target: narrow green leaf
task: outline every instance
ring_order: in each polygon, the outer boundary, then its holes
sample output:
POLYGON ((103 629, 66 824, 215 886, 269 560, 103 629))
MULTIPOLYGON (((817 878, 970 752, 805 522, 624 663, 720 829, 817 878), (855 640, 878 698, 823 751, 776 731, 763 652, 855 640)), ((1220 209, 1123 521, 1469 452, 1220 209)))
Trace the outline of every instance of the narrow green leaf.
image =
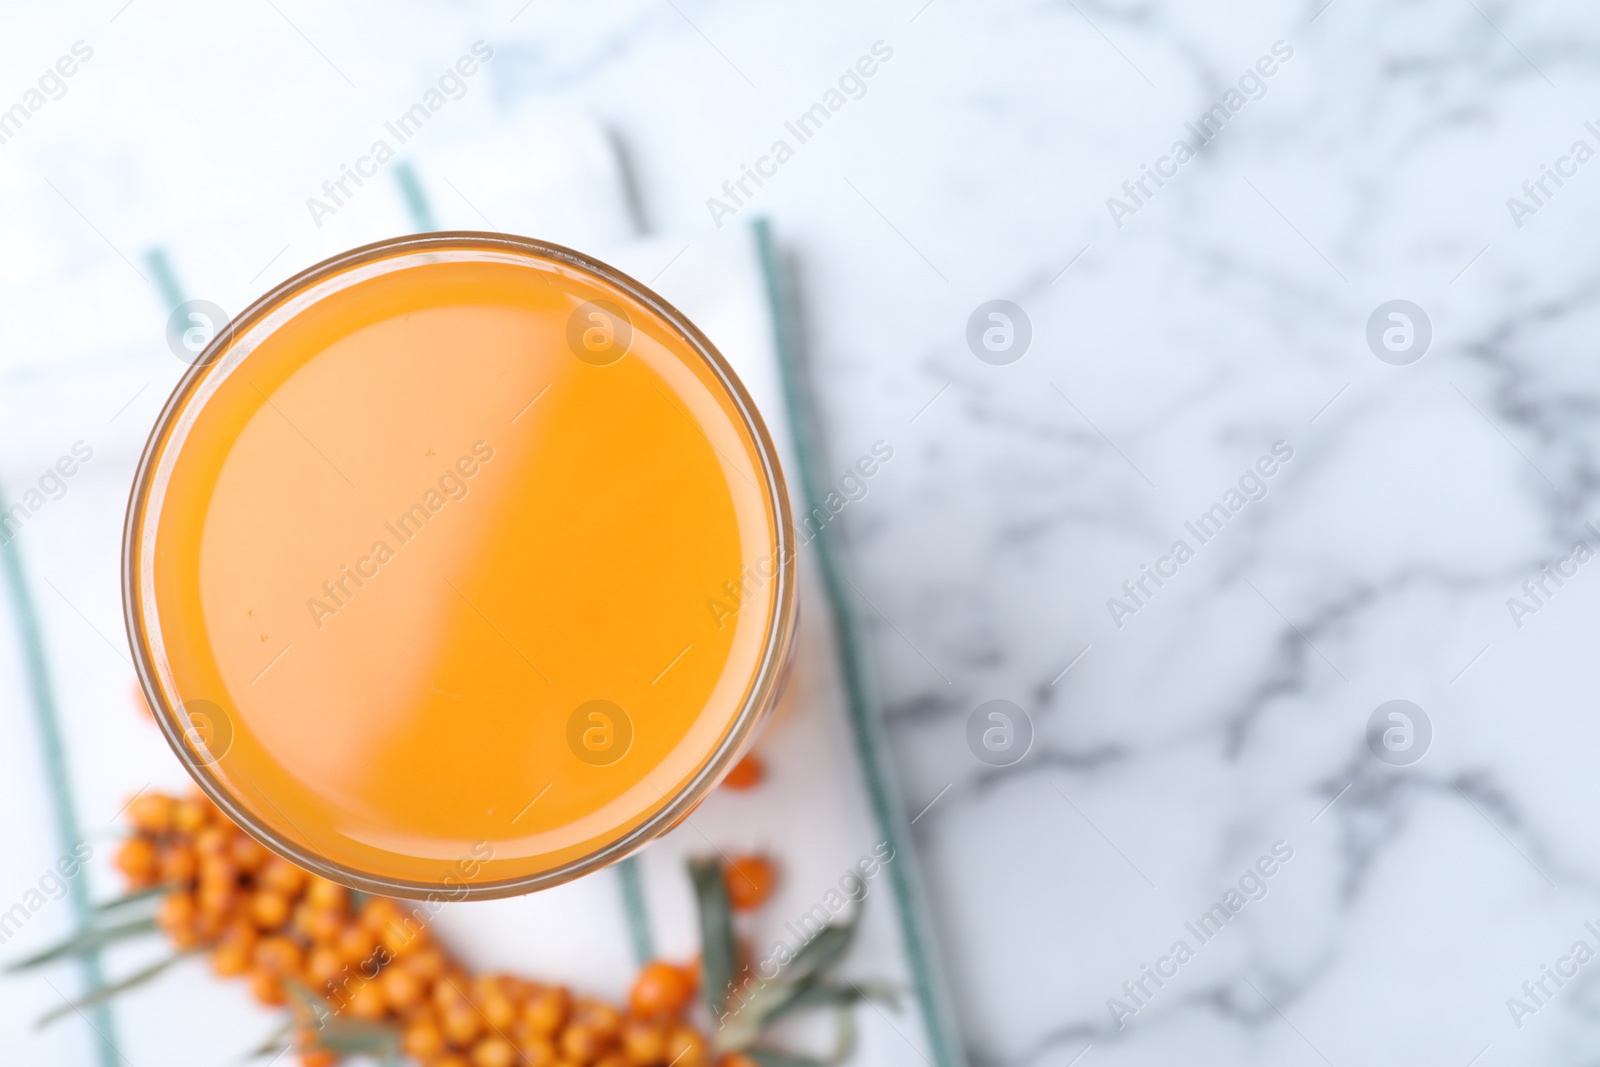
POLYGON ((316 1043, 327 1050, 344 1054, 383 1053, 397 1049, 401 1034, 395 1027, 375 1022, 338 1015, 326 1001, 302 983, 291 981, 285 983, 285 989, 310 1016, 317 1031, 316 1043))
POLYGON ((316 1039, 317 1047, 343 1055, 374 1054, 380 1055, 398 1051, 401 1034, 394 1028, 382 1027, 383 1033, 345 1033, 330 1026, 319 1033, 316 1039))
POLYGON ((76 1000, 53 1009, 36 1020, 34 1029, 41 1029, 58 1019, 106 1001, 153 979, 189 954, 182 953, 162 960, 121 980, 98 988, 76 1000))
POLYGON ((899 996, 902 991, 900 987, 888 982, 849 982, 850 986, 861 994, 861 999, 879 1001, 888 1005, 892 1010, 899 1011, 899 996))
POLYGON ((806 983, 770 982, 757 987, 746 996, 736 985, 735 994, 725 1002, 725 1013, 718 1019, 719 1027, 715 1037, 718 1048, 725 1051, 736 1051, 745 1049, 759 1040, 768 1020, 783 1011, 785 1005, 804 990, 806 983))
POLYGON ((383 1042, 397 1039, 399 1035, 397 1028, 389 1024, 334 1015, 328 1019, 320 1032, 324 1035, 331 1035, 342 1040, 383 1042))
POLYGON ((5 973, 14 973, 42 965, 63 958, 85 954, 117 941, 157 932, 156 921, 152 918, 139 920, 109 927, 94 927, 78 932, 66 940, 36 954, 6 966, 5 973))
POLYGON ((804 945, 783 969, 782 976, 787 980, 799 980, 817 973, 831 966, 843 957, 853 940, 857 929, 861 912, 859 908, 848 922, 826 925, 804 945))
MULTIPOLYGON (((285 988, 315 1014, 316 1047, 346 1055, 371 1054, 384 1057, 395 1055, 399 1052, 401 1035, 397 1028, 386 1024, 337 1016, 305 986, 293 982, 285 984, 285 988)), ((251 1059, 278 1052, 286 1046, 286 1039, 296 1028, 296 1020, 291 1020, 246 1058, 251 1059)))
POLYGON ((264 1040, 238 1061, 244 1063, 268 1056, 280 1054, 286 1047, 290 1036, 293 1032, 295 1024, 293 1019, 289 1019, 277 1028, 264 1040))
POLYGON ((847 1007, 865 999, 877 999, 895 1005, 898 992, 896 988, 885 983, 850 984, 841 986, 807 982, 795 995, 767 1016, 768 1023, 790 1012, 822 1007, 847 1007))
POLYGON ((768 1049, 747 1049, 743 1054, 762 1067, 828 1067, 825 1062, 814 1058, 795 1055, 768 1049))
POLYGON ((334 1006, 303 984, 291 981, 285 983, 285 989, 297 1003, 300 1024, 317 1029, 317 1045, 342 1054, 383 1053, 397 1048, 401 1033, 394 1027, 386 1024, 340 1015, 334 1006))
POLYGON ((176 887, 169 883, 163 883, 132 892, 96 905, 94 910, 98 914, 108 913, 136 903, 146 901, 152 898, 162 897, 171 892, 176 887))
POLYGON ((732 909, 727 895, 720 859, 690 859, 689 871, 695 890, 698 905, 702 948, 702 997, 714 1021, 720 1019, 724 1012, 728 988, 736 969, 736 945, 733 932, 732 909))
POLYGON ((746 998, 741 1000, 738 990, 726 1000, 724 1013, 716 1020, 717 1028, 713 1035, 713 1043, 719 1052, 741 1051, 756 1043, 762 1036, 767 1018, 798 991, 793 985, 775 983, 755 990, 746 998))
POLYGON ((300 1002, 301 1006, 308 1009, 318 1018, 331 1014, 330 1009, 324 999, 318 995, 303 983, 291 979, 283 982, 284 990, 294 999, 300 1002))
POLYGON ((719 1029, 713 1036, 717 1049, 728 1052, 746 1050, 760 1039, 773 1022, 793 1012, 830 1007, 846 1008, 863 999, 879 999, 893 1004, 897 990, 891 986, 879 983, 827 985, 821 975, 792 982, 772 982, 755 989, 743 1000, 730 996, 727 1013, 721 1019, 719 1029))
POLYGON ((856 1026, 854 1013, 849 1006, 840 1006, 837 1012, 837 1026, 834 1052, 828 1063, 835 1065, 843 1062, 853 1051, 856 1040, 856 1026))

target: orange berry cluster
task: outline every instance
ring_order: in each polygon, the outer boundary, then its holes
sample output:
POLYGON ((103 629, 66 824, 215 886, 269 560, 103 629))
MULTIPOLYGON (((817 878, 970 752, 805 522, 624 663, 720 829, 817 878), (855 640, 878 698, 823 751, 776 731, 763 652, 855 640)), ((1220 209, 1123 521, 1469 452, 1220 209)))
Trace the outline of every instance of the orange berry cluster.
MULTIPOLYGON (((205 949, 218 976, 246 976, 255 999, 267 1006, 287 1005, 296 984, 318 995, 325 1006, 314 1012, 298 1007, 296 1041, 304 1067, 327 1067, 341 1058, 322 1044, 329 1018, 393 1026, 405 1054, 427 1067, 708 1067, 711 1054, 704 1036, 682 1020, 698 984, 698 970, 657 961, 644 967, 633 987, 626 1012, 599 1000, 574 996, 564 987, 534 983, 506 975, 472 975, 433 941, 428 926, 409 904, 375 896, 355 902, 347 888, 306 872, 263 848, 199 794, 181 799, 148 792, 131 803, 127 811, 134 830, 115 860, 133 890, 168 885, 156 918, 160 928, 178 949, 205 949)), ((749 1063, 741 1056, 724 1057, 722 1067, 749 1063)))

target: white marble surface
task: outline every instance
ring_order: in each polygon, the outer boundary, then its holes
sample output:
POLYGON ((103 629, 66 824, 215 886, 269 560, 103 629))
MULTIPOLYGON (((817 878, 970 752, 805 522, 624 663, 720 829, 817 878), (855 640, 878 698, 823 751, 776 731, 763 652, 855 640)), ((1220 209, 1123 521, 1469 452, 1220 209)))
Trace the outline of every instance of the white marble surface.
POLYGON ((70 320, 91 339, 104 317, 151 314, 148 290, 100 242, 137 249, 199 189, 262 212, 261 264, 294 226, 297 256, 315 244, 301 204, 256 202, 291 175, 310 193, 475 38, 496 42, 489 92, 468 95, 459 115, 558 101, 597 110, 627 146, 645 227, 689 241, 715 231, 705 203, 881 39, 894 56, 734 217, 769 214, 798 265, 808 352, 831 462, 842 469, 881 437, 897 455, 842 524, 942 940, 966 1045, 977 1065, 1320 1063, 1575 1064, 1595 1054, 1600 968, 1583 970, 1517 1026, 1506 1003, 1600 926, 1591 656, 1600 608, 1588 566, 1517 627, 1506 602, 1600 518, 1600 374, 1593 369, 1600 267, 1586 234, 1600 219, 1600 163, 1585 166, 1518 228, 1505 201, 1584 138, 1600 82, 1600 22, 1576 5, 1448 0, 1290 4, 1051 3, 735 4, 712 0, 602 4, 266 5, 231 13, 155 0, 8 18, 0 98, 7 103, 78 37, 97 48, 66 97, 35 116, 79 137, 73 156, 0 149, 9 225, 55 249, 56 261, 4 262, 7 284, 24 286, 77 259, 106 272, 106 298, 85 309, 64 292, 5 310, 6 363, 70 320), (1119 630, 1105 606, 1279 440, 1295 453, 1253 502, 1119 630), (1118 228, 1105 206, 1279 40, 1294 52, 1203 152, 1118 228), (971 709, 993 697, 1017 701, 1038 727, 1030 754, 1004 770, 978 763, 963 740, 971 709), (1009 367, 979 362, 963 340, 968 313, 992 297, 1017 301, 1033 322, 1032 348, 1009 367), (1417 702, 1433 722, 1431 749, 1410 768, 1380 764, 1363 739, 1369 714, 1396 697, 1417 702), (1435 337, 1420 363, 1391 367, 1366 347, 1367 316, 1395 297, 1425 308, 1435 337), (1280 840, 1294 855, 1209 944, 1184 929, 1280 840), (1181 938, 1196 954, 1119 1029, 1106 1003, 1181 938), (162 202, 131 201, 120 175, 133 159, 165 176, 162 202), (154 65, 166 73, 159 92, 119 93, 118 76, 154 65))

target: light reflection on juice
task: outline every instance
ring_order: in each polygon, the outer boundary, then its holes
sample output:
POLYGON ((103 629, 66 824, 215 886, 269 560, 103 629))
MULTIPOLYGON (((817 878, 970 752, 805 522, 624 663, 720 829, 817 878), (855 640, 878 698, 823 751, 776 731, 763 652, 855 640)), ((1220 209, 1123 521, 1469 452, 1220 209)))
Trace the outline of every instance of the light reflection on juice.
POLYGON ((370 256, 242 324, 230 350, 185 382, 151 444, 129 516, 129 612, 145 676, 174 738, 191 725, 186 709, 210 709, 225 742, 184 752, 202 784, 277 848, 350 883, 411 894, 460 878, 463 862, 486 895, 570 876, 632 844, 631 833, 677 817, 727 767, 776 689, 793 613, 789 520, 771 447, 738 386, 661 312, 579 265, 471 246, 449 253, 370 256))

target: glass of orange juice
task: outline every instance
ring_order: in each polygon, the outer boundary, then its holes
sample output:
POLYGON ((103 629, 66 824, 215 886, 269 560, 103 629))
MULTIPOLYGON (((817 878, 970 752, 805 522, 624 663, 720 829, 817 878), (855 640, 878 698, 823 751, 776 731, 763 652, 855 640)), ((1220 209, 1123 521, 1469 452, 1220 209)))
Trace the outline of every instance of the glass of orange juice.
POLYGON ((679 311, 625 274, 574 251, 513 236, 439 232, 367 245, 313 267, 264 296, 218 334, 173 392, 141 459, 128 511, 123 564, 125 615, 142 685, 167 739, 206 794, 257 839, 301 866, 358 889, 408 897, 489 898, 549 887, 621 858, 685 817, 744 752, 781 691, 796 628, 794 541, 788 497, 771 438, 745 390, 713 345, 679 311))

